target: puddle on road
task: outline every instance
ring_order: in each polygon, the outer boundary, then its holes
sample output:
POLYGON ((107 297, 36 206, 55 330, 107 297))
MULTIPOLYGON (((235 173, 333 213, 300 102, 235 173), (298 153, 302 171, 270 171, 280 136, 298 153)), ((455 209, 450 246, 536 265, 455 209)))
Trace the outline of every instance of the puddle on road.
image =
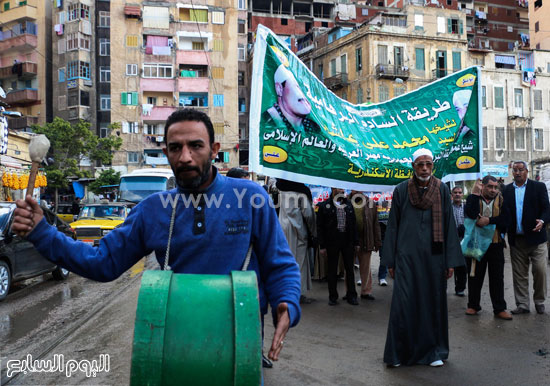
POLYGON ((38 302, 20 312, 16 311, 10 315, 4 315, 0 316, 0 340, 4 346, 15 342, 29 333, 31 333, 42 324, 42 323, 48 316, 52 310, 61 305, 66 301, 70 299, 79 297, 82 292, 82 288, 78 285, 74 286, 63 286, 60 291, 45 299, 38 302))

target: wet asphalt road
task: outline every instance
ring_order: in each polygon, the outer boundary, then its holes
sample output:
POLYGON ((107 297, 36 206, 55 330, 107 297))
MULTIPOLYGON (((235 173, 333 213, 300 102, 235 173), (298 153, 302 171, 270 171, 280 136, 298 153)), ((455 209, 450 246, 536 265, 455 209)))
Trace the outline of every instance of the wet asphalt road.
MULTIPOLYGON (((290 332, 285 341, 285 348, 274 368, 265 370, 265 385, 546 385, 550 384, 550 354, 542 356, 536 354, 539 350, 550 351, 550 314, 537 315, 532 308, 531 314, 515 316, 513 321, 501 321, 493 317, 486 282, 482 297, 483 311, 476 317, 464 316, 466 299, 454 296, 451 286, 448 292, 450 351, 449 361, 441 368, 417 366, 388 369, 382 364, 382 359, 391 295, 391 279, 388 287, 373 286, 374 301, 362 300, 360 306, 351 306, 344 302, 335 307, 328 307, 326 283, 315 282, 310 296, 318 301, 304 306, 300 324, 290 332)), ((111 283, 95 283, 71 274, 69 281, 60 284, 48 279, 29 288, 10 294, 5 302, 0 304, 0 356, 2 360, 2 384, 5 380, 6 360, 20 358, 29 353, 34 355, 49 350, 43 359, 52 359, 57 353, 76 360, 88 360, 99 359, 100 354, 110 354, 110 370, 89 378, 78 372, 68 378, 62 373, 20 374, 7 385, 120 385, 129 383, 133 329, 142 265, 111 283)), ((505 294, 509 309, 513 307, 513 292, 509 259, 505 271, 505 294)), ((266 318, 266 348, 273 333, 271 322, 266 318)), ((376 275, 378 259, 377 255, 373 259, 373 270, 376 275)), ((149 261, 144 266, 155 268, 155 262, 149 261)), ((344 284, 342 280, 339 284, 340 293, 344 292, 344 284)))

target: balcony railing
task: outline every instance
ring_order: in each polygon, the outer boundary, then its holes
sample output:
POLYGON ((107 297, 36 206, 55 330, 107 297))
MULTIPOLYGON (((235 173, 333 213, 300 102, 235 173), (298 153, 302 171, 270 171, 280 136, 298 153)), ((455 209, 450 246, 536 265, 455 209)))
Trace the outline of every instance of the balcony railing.
POLYGON ((327 88, 334 90, 342 88, 348 85, 348 74, 346 73, 338 73, 335 75, 330 77, 324 78, 324 82, 327 88))
POLYGON ((32 103, 39 102, 38 91, 34 89, 25 89, 23 90, 18 90, 8 93, 6 98, 6 102, 11 105, 20 105, 32 103))
MULTIPOLYGON (((37 8, 34 6, 25 4, 23 5, 6 10, 0 13, 0 23, 4 24, 5 23, 23 19, 37 20, 37 8)), ((19 0, 18 3, 22 3, 19 0)))
POLYGON ((0 79, 4 79, 13 77, 17 76, 21 79, 36 77, 37 73, 37 63, 27 62, 23 62, 25 63, 20 63, 0 68, 0 79))
POLYGON ((409 78, 410 72, 409 68, 405 66, 400 65, 378 64, 375 68, 375 73, 378 78, 393 79, 401 78, 401 79, 405 80, 409 78))
POLYGON ((32 127, 32 125, 34 125, 38 124, 38 117, 27 116, 25 117, 9 118, 8 121, 8 127, 15 130, 20 129, 24 129, 32 127))

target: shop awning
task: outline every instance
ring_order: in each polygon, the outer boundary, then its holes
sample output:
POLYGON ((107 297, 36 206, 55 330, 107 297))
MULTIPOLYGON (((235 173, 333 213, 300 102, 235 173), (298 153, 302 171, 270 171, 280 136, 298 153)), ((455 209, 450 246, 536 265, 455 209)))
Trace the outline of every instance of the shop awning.
POLYGON ((515 56, 497 55, 495 55, 495 63, 511 65, 514 65, 515 67, 516 63, 515 56))
POLYGON ((124 14, 128 16, 135 16, 140 17, 141 15, 141 10, 140 6, 136 5, 126 5, 124 8, 124 14))

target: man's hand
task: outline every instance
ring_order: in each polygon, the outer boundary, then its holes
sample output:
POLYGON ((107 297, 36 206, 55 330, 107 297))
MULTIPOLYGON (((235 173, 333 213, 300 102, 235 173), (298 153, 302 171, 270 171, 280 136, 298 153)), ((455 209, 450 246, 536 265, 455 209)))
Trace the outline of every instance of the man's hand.
POLYGON ((14 217, 12 225, 12 231, 17 235, 23 237, 29 234, 42 219, 44 216, 43 210, 33 198, 29 194, 25 200, 17 200, 16 205, 17 207, 14 212, 14 217))
POLYGON ((450 268, 446 270, 446 279, 450 279, 453 275, 454 271, 454 268, 450 268))
POLYGON ((320 256, 322 258, 326 258, 327 256, 327 250, 324 248, 319 250, 320 256))
POLYGON ((391 278, 394 279, 394 277, 395 273, 394 268, 388 268, 388 272, 389 272, 391 278))
POLYGON ((290 320, 288 310, 288 304, 285 302, 283 302, 278 305, 277 310, 277 324, 271 347, 268 354, 268 358, 276 362, 283 347, 283 342, 287 332, 290 326, 290 320))
POLYGON ((482 183, 481 179, 478 178, 476 181, 472 190, 472 194, 480 196, 482 191, 482 183))
POLYGON ((480 216, 476 222, 476 225, 480 227, 483 227, 489 224, 490 220, 489 217, 481 216, 481 218, 480 216))
POLYGON ((536 219, 537 226, 536 224, 536 227, 532 230, 535 232, 540 232, 544 225, 544 222, 540 219, 536 219))

